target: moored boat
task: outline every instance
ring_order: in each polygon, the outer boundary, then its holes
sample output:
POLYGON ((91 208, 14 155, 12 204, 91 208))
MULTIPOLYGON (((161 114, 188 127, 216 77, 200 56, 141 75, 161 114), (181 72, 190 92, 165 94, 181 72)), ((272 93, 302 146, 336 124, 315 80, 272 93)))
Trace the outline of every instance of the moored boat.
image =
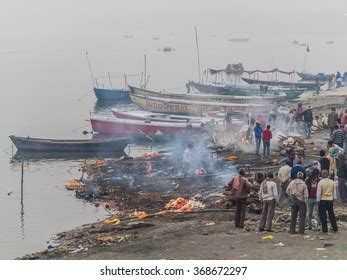
POLYGON ((176 134, 181 133, 187 131, 198 131, 202 129, 203 125, 202 123, 193 123, 187 122, 183 123, 175 122, 154 121, 146 120, 123 119, 112 117, 106 116, 94 116, 90 118, 93 131, 101 133, 105 133, 117 135, 127 135, 133 133, 143 133, 154 134, 158 133, 165 134, 176 134))
MULTIPOLYGON (((242 80, 249 84, 262 84, 270 86, 280 86, 294 88, 309 90, 315 90, 316 86, 316 83, 314 82, 296 82, 276 81, 258 80, 256 79, 242 78, 242 80)), ((320 82, 321 86, 325 84, 321 82, 320 82)))
POLYGON ((119 101, 130 101, 129 92, 131 91, 124 89, 110 89, 94 88, 93 90, 97 99, 100 101, 114 101, 112 102, 119 101))
POLYGON ((273 102, 280 101, 284 99, 285 95, 264 94, 260 94, 252 96, 243 96, 229 95, 207 94, 202 94, 196 93, 192 94, 188 93, 175 93, 163 92, 151 91, 144 89, 129 86, 132 93, 137 94, 155 97, 179 99, 198 101, 213 101, 233 103, 247 103, 254 102, 259 103, 273 102))
POLYGON ((316 81, 317 77, 320 82, 326 82, 330 79, 331 75, 328 75, 323 73, 313 74, 298 72, 296 72, 299 77, 304 81, 316 81))
POLYGON ((273 104, 259 104, 253 103, 245 104, 229 103, 206 101, 198 101, 175 99, 155 97, 143 95, 135 94, 130 94, 130 97, 134 103, 142 109, 149 110, 153 112, 173 114, 200 115, 200 116, 209 112, 214 111, 221 111, 224 113, 247 113, 262 112, 271 111, 273 104))
POLYGON ((129 138, 105 139, 78 139, 80 140, 68 139, 61 140, 55 139, 48 139, 25 137, 19 137, 13 135, 9 136, 9 137, 19 151, 27 151, 50 152, 98 152, 123 151, 128 144, 130 140, 129 138))
POLYGON ((184 123, 188 122, 201 123, 206 123, 214 121, 215 123, 219 122, 223 122, 225 120, 222 118, 198 117, 181 115, 164 114, 156 113, 152 113, 147 111, 133 110, 126 110, 117 108, 113 108, 112 111, 113 115, 121 119, 143 120, 147 120, 161 122, 173 122, 184 123))
MULTIPOLYGON (((246 85, 237 85, 215 84, 208 84, 198 83, 193 81, 189 81, 186 85, 189 94, 192 87, 200 92, 205 93, 212 93, 222 95, 240 96, 245 97, 263 96, 264 94, 260 91, 260 86, 250 85, 252 84, 246 85)), ((305 91, 302 89, 289 88, 289 87, 270 86, 266 91, 268 97, 271 98, 271 94, 274 98, 277 97, 283 97, 287 99, 292 99, 294 95, 296 98, 305 91)))

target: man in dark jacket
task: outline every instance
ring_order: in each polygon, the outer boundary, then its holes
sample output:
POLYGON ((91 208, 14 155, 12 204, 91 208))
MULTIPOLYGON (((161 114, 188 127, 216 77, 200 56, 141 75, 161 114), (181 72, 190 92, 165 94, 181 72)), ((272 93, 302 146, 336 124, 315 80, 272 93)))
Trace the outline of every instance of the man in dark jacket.
POLYGON ((303 119, 305 126, 306 139, 310 139, 311 138, 311 134, 313 121, 313 114, 311 106, 307 106, 309 107, 303 112, 303 119))
POLYGON ((317 165, 318 163, 318 168, 321 173, 322 171, 323 170, 328 170, 329 172, 330 168, 330 162, 326 157, 325 152, 326 154, 325 150, 320 150, 320 160, 319 158, 317 165))
POLYGON ((291 173, 291 180, 293 180, 297 179, 297 174, 300 172, 304 173, 303 174, 303 178, 301 179, 306 180, 306 170, 302 165, 302 161, 301 156, 299 159, 298 157, 297 164, 292 168, 291 173))

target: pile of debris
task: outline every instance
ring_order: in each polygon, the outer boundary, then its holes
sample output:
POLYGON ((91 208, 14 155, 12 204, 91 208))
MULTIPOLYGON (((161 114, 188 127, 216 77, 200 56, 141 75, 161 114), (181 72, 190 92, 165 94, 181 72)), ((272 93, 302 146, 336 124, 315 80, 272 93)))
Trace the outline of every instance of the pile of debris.
POLYGON ((307 148, 307 146, 305 140, 303 136, 287 136, 279 135, 278 138, 278 147, 281 155, 284 155, 293 152, 300 155, 304 155, 307 148))

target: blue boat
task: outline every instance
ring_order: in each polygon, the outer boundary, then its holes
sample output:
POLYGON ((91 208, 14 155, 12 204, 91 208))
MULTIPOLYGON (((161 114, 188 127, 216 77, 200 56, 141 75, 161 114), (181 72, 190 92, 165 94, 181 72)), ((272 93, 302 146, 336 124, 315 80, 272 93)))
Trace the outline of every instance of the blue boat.
POLYGON ((125 89, 109 89, 95 88, 93 89, 96 97, 99 101, 131 101, 129 95, 130 91, 125 89))

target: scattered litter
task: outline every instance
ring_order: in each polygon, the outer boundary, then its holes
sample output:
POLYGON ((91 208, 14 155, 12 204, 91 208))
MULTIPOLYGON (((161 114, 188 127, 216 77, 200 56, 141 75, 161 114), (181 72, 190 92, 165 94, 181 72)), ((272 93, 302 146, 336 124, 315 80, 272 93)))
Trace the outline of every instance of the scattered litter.
POLYGON ((217 224, 214 222, 210 222, 205 224, 207 226, 213 226, 217 224))
POLYGON ((98 241, 107 242, 113 242, 114 240, 112 236, 101 236, 103 237, 98 237, 97 239, 98 241))
POLYGON ((262 239, 263 240, 273 240, 273 235, 265 235, 267 236, 263 236, 262 239))
POLYGON ((134 215, 138 218, 136 219, 142 220, 148 218, 148 214, 144 211, 140 211, 140 212, 135 211, 134 215))
POLYGON ((69 183, 66 184, 65 187, 67 190, 75 190, 80 189, 83 185, 83 183, 76 180, 70 180, 69 183))
POLYGON ((113 218, 109 219, 108 219, 103 222, 105 224, 112 225, 116 225, 120 224, 121 220, 120 222, 120 219, 116 218, 111 219, 113 218))
POLYGON ((314 250, 319 251, 325 251, 327 249, 323 248, 317 248, 314 250))
POLYGON ((284 243, 280 242, 278 244, 274 244, 274 246, 278 246, 283 247, 284 245, 284 243))

